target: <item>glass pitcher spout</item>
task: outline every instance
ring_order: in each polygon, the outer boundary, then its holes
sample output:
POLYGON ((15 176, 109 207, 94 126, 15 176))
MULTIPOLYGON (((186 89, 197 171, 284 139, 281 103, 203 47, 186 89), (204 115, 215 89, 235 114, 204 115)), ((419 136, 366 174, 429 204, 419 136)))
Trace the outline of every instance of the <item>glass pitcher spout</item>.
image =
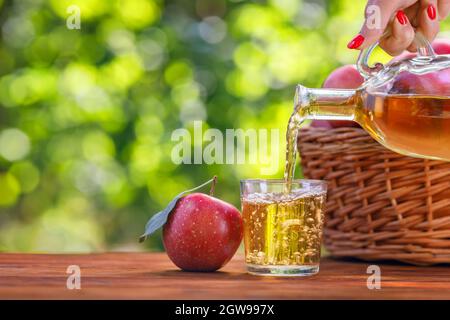
POLYGON ((296 88, 294 111, 289 120, 286 137, 287 144, 286 155, 285 180, 290 181, 294 177, 295 165, 295 161, 297 150, 297 139, 300 127, 305 119, 332 120, 355 120, 357 114, 356 110, 358 105, 356 102, 358 98, 357 90, 327 89, 313 89, 298 85, 296 88))
POLYGON ((295 111, 302 119, 327 120, 339 120, 356 121, 356 112, 358 96, 357 94, 357 90, 345 89, 311 89, 297 84, 295 98, 295 111))

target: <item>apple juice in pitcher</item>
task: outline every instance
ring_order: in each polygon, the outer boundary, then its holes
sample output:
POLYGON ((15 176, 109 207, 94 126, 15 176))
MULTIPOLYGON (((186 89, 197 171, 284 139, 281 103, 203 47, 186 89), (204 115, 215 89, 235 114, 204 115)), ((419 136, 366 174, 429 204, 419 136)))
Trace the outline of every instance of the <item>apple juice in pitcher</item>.
POLYGON ((383 144, 395 151, 402 152, 410 156, 423 157, 434 159, 450 160, 450 101, 449 97, 420 95, 367 95, 361 99, 367 107, 358 112, 357 116, 362 126, 374 136, 383 141, 383 144))
MULTIPOLYGON (((296 110, 290 119, 286 136, 287 141, 285 178, 288 182, 293 178, 297 151, 297 139, 299 132, 299 127, 305 119, 355 120, 376 140, 389 149, 409 156, 450 161, 450 98, 440 95, 372 94, 365 92, 358 92, 353 96, 346 97, 341 105, 337 105, 329 99, 324 102, 317 98, 307 107, 301 107, 296 110), (310 117, 316 113, 315 108, 324 114, 310 117)), ((307 90, 313 94, 315 90, 328 91, 324 89, 308 89, 301 87, 297 90, 307 90)), ((352 90, 332 90, 347 95, 351 94, 352 90)))
POLYGON ((299 85, 296 90, 295 107, 288 124, 285 179, 288 183, 293 179, 299 128, 305 119, 330 120, 354 120, 376 140, 385 147, 401 154, 414 157, 450 161, 450 55, 436 55, 428 41, 420 33, 416 33, 415 41, 418 53, 414 58, 390 62, 386 67, 379 63, 372 67, 368 67, 368 59, 376 44, 362 51, 358 59, 358 69, 367 80, 356 90, 336 89, 310 89, 299 85))

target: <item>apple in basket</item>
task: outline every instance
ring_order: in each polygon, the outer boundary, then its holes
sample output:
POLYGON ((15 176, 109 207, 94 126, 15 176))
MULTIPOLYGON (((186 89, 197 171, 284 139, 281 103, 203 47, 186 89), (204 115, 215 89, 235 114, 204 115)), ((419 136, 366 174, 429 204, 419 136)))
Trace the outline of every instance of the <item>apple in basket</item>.
MULTIPOLYGON (((421 94, 442 95, 446 96, 450 90, 450 69, 445 69, 438 72, 435 72, 422 75, 418 75, 406 72, 400 73, 393 84, 390 93, 397 94, 421 94)), ((431 44, 436 54, 450 54, 450 41, 446 39, 437 39, 431 44)), ((404 52, 395 59, 401 59, 414 57, 415 53, 404 52)))
MULTIPOLYGON (((357 70, 355 65, 345 65, 334 70, 327 78, 324 82, 322 88, 344 89, 354 89, 359 87, 364 81, 364 79, 357 70)), ((323 120, 313 120, 311 124, 312 127, 332 128, 345 127, 360 127, 357 123, 353 121, 345 121, 323 120)))
POLYGON ((450 54, 450 40, 448 39, 437 39, 432 42, 432 46, 436 54, 450 54))
POLYGON ((450 69, 446 69, 435 72, 421 75, 405 72, 400 73, 395 80, 389 93, 392 94, 416 94, 429 95, 446 96, 450 91, 450 69))

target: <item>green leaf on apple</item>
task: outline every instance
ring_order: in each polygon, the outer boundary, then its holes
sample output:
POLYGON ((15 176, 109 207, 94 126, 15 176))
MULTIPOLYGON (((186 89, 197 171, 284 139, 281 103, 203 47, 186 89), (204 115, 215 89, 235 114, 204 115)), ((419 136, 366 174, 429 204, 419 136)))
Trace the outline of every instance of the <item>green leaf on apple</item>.
POLYGON ((175 207, 178 201, 184 196, 205 186, 212 183, 212 185, 210 193, 212 194, 214 190, 214 186, 217 180, 217 176, 214 176, 213 178, 202 184, 194 188, 184 191, 180 193, 170 201, 166 208, 152 216, 152 217, 147 223, 145 227, 145 231, 143 235, 139 239, 140 243, 146 240, 146 238, 157 230, 164 225, 167 221, 169 215, 175 207))

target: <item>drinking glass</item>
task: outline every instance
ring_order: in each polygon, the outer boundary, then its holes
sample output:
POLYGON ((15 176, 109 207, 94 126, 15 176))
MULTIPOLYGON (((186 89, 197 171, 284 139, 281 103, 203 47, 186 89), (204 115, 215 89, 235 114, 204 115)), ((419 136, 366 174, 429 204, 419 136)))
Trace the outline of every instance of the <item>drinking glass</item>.
POLYGON ((319 271, 319 265, 326 193, 327 188, 326 182, 318 180, 294 180, 288 185, 285 180, 249 179, 251 180, 241 180, 241 202, 244 227, 245 258, 248 272, 253 274, 262 275, 287 276, 303 276, 315 274, 319 271))

